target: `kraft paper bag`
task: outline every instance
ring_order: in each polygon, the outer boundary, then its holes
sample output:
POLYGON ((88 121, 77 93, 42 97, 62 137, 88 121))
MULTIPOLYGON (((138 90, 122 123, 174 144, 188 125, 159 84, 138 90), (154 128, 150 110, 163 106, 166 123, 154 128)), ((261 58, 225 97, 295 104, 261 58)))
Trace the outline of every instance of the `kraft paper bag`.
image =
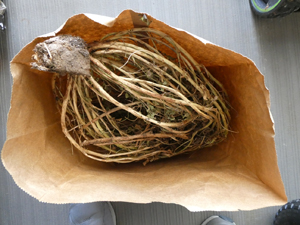
POLYGON ((283 204, 287 201, 283 184, 278 167, 274 139, 274 126, 270 112, 269 92, 264 85, 264 78, 252 61, 235 52, 222 48, 182 30, 174 28, 148 15, 125 10, 116 19, 97 15, 83 14, 76 15, 68 19, 58 31, 36 38, 22 49, 11 62, 11 70, 13 81, 11 104, 7 124, 7 139, 2 151, 2 162, 18 186, 30 195, 43 202, 54 203, 81 203, 97 201, 121 201, 137 203, 163 202, 180 204, 192 211, 211 210, 248 210, 283 204), (228 93, 231 109, 230 134, 225 141, 213 147, 201 149, 189 154, 150 163, 145 166, 141 163, 120 164, 102 163, 89 159, 73 148, 61 131, 60 118, 51 89, 52 74, 31 69, 33 49, 36 44, 57 35, 68 34, 81 37, 88 43, 98 40, 106 34, 140 26, 147 26, 164 32, 169 35, 184 48, 199 62, 205 65, 208 69, 224 86, 228 93))

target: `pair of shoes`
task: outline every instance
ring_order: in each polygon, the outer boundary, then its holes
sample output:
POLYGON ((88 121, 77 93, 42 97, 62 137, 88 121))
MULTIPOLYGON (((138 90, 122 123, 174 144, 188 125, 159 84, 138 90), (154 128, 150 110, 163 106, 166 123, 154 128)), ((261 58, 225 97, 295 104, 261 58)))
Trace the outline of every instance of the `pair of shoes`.
POLYGON ((236 225, 230 218, 223 216, 219 216, 216 215, 212 216, 206 219, 201 225, 236 225))
POLYGON ((72 204, 70 207, 69 218, 70 225, 116 225, 116 218, 114 210, 112 206, 109 202, 94 202, 92 203, 76 204, 72 204))

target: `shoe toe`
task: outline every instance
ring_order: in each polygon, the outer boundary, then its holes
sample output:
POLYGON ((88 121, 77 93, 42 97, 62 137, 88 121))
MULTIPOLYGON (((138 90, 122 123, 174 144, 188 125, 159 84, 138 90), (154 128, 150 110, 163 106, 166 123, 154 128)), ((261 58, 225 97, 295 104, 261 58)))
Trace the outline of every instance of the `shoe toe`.
POLYGON ((212 216, 206 219, 201 225, 236 225, 230 218, 223 216, 219 216, 216 215, 212 216))
POLYGON ((74 204, 70 205, 69 220, 71 225, 116 225, 115 213, 110 203, 108 202, 92 202, 94 203, 74 204))

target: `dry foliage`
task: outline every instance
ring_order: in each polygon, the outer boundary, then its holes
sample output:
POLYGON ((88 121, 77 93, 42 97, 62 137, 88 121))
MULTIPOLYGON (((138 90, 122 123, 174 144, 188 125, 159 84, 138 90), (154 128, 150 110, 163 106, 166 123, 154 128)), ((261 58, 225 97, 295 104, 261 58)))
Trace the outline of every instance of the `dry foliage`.
POLYGON ((204 66, 198 63, 180 46, 169 36, 160 31, 147 28, 135 28, 135 29, 107 35, 103 39, 88 46, 91 70, 91 75, 77 75, 69 73, 64 78, 60 73, 56 73, 53 80, 53 89, 61 114, 61 121, 63 132, 73 145, 87 156, 96 160, 108 162, 126 163, 143 160, 145 164, 152 161, 211 146, 223 141, 227 137, 230 117, 226 92, 223 87, 210 73, 204 66))

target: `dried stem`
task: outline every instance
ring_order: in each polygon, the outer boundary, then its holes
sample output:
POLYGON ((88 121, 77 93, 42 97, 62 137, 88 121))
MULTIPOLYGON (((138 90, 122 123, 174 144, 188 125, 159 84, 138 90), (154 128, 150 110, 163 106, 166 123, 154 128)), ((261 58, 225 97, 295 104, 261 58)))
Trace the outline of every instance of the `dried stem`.
POLYGON ((223 87, 204 66, 200 64, 184 49, 169 36, 160 31, 149 28, 135 28, 135 29, 107 35, 101 41, 90 44, 88 48, 90 56, 92 76, 75 76, 69 73, 65 89, 63 78, 56 75, 52 83, 52 88, 57 100, 57 104, 61 112, 61 120, 63 132, 73 145, 87 156, 98 161, 109 162, 126 163, 143 160, 145 164, 152 161, 173 156, 219 143, 227 137, 229 126, 230 117, 226 92, 223 87))

